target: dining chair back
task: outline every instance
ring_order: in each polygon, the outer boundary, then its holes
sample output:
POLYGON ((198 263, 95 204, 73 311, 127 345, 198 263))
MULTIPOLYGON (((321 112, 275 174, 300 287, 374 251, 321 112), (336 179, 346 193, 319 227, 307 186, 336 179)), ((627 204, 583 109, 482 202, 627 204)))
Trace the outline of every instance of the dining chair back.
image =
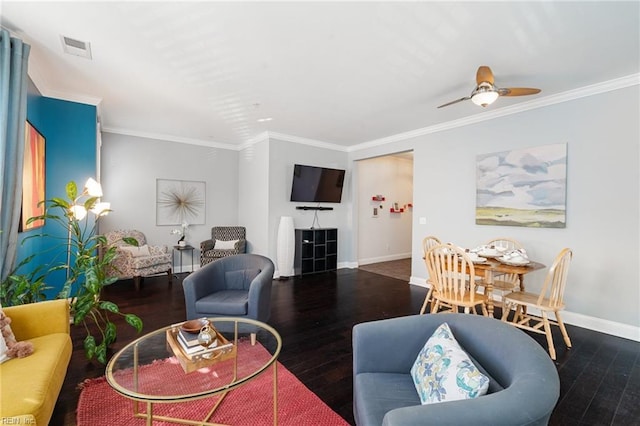
MULTIPOLYGON (((426 264, 426 254, 428 250, 437 245, 441 245, 441 240, 434 236, 428 236, 423 239, 422 243, 423 253, 423 258, 426 264)), ((427 306, 432 301, 432 297, 434 285, 430 278, 426 281, 429 288, 420 311, 420 315, 426 312, 427 306)))
MULTIPOLYGON (((493 290, 499 292, 503 295, 507 292, 514 291, 522 289, 522 277, 517 274, 510 274, 507 273, 503 274, 495 275, 493 281, 493 290)), ((514 250, 524 249, 524 247, 521 243, 514 239, 505 237, 490 239, 486 244, 488 246, 493 246, 496 248, 500 248, 507 252, 514 250)))
POLYGON ((572 251, 566 247, 557 256, 547 274, 541 290, 538 294, 519 291, 510 293, 504 297, 504 303, 502 320, 520 328, 541 334, 545 333, 551 358, 555 360, 556 356, 550 325, 559 325, 566 347, 571 348, 571 342, 559 312, 565 308, 563 297, 567 282, 569 266, 572 259, 572 251), (540 316, 534 315, 529 312, 530 308, 540 312, 540 316), (555 315, 555 321, 548 319, 550 311, 555 315), (513 315, 510 321, 508 317, 513 309, 513 315))
POLYGON ((476 292, 475 271, 473 263, 462 249, 450 244, 441 244, 431 248, 426 255, 426 260, 431 280, 435 283, 431 313, 437 313, 441 306, 446 307, 449 311, 458 312, 459 308, 464 308, 465 313, 473 312, 477 313, 476 306, 480 305, 483 314, 487 316, 486 303, 486 295, 476 292))

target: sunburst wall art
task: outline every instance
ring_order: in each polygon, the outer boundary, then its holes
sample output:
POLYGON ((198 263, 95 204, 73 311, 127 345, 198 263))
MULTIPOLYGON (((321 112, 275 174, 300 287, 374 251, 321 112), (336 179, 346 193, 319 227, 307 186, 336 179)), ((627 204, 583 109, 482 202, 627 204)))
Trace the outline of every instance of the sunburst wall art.
POLYGON ((476 225, 498 225, 530 227, 563 228, 566 224, 567 144, 555 144, 482 155, 477 156, 477 184, 476 225))
POLYGON ((157 179, 156 192, 156 198, 157 202, 156 211, 156 225, 180 225, 184 223, 191 225, 205 224, 205 182, 162 179, 157 179))

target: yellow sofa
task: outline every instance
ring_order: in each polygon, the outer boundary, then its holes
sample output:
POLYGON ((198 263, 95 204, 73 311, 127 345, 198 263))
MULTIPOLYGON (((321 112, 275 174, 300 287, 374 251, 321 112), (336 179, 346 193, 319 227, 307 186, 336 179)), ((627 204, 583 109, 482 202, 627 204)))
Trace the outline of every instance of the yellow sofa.
POLYGON ((70 336, 69 305, 68 300, 53 300, 11 307, 4 307, 3 312, 12 319, 11 327, 18 341, 28 340, 33 343, 34 353, 28 357, 10 359, 0 365, 0 424, 47 425, 51 417, 64 380, 72 352, 72 344, 70 336))

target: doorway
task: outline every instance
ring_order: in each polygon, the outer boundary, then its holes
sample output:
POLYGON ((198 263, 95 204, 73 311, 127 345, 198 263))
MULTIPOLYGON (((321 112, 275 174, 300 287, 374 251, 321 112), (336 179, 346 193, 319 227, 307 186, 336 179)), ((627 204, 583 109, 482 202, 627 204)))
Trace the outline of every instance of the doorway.
POLYGON ((358 177, 356 196, 358 200, 358 233, 357 240, 358 266, 365 270, 408 281, 411 274, 413 209, 413 151, 408 151, 356 161, 358 177))

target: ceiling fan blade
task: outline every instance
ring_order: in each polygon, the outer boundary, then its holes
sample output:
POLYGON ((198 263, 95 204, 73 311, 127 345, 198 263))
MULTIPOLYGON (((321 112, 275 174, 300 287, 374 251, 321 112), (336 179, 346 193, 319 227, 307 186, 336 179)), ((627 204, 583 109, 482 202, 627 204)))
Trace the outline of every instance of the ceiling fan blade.
POLYGON ((541 92, 541 89, 533 88, 501 88, 497 90, 501 96, 515 96, 532 95, 541 92))
POLYGON ((444 104, 437 107, 438 108, 446 107, 447 106, 463 101, 471 99, 471 97, 467 96, 444 104))
POLYGON ((477 71, 476 80, 477 84, 479 85, 484 82, 489 82, 492 86, 494 83, 494 78, 493 74, 491 70, 488 66, 480 66, 477 71))

